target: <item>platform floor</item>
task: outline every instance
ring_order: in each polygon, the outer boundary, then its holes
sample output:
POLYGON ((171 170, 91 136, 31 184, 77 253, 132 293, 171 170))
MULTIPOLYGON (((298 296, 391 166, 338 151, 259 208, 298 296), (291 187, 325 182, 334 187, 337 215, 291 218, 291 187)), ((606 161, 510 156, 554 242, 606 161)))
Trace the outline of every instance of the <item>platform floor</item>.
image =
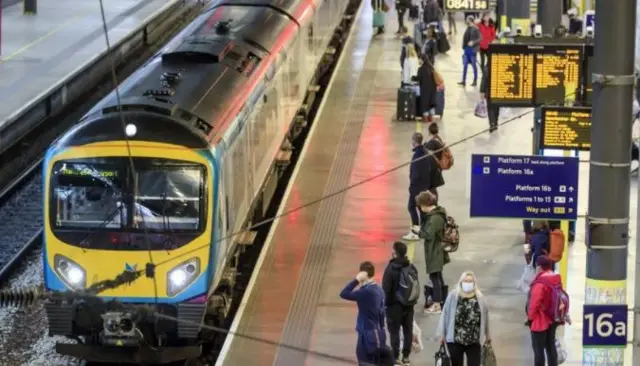
MULTIPOLYGON (((106 49, 99 2, 82 0, 38 0, 38 11, 37 15, 23 15, 21 3, 2 9, 2 40, 0 54, 0 129, 7 118, 78 68, 90 61, 94 56, 106 49)), ((105 13, 112 45, 130 33, 153 14, 167 4, 176 0, 104 0, 105 13)))
MULTIPOLYGON (((244 338, 243 334, 348 359, 355 359, 355 304, 339 299, 339 291, 358 273, 358 264, 365 260, 374 261, 379 281, 391 254, 391 244, 408 231, 408 166, 301 210, 295 211, 275 223, 232 328, 238 335, 228 337, 217 365, 328 365, 345 364, 328 358, 244 338)), ((325 104, 316 121, 287 194, 282 213, 411 161, 411 134, 417 130, 427 135, 427 124, 394 121, 396 92, 400 74, 400 40, 391 33, 396 30, 395 13, 390 12, 387 19, 389 33, 380 39, 372 39, 370 4, 365 1, 325 104)), ((524 322, 525 295, 515 290, 523 268, 521 221, 469 218, 470 157, 472 153, 530 154, 532 113, 501 127, 495 134, 484 133, 452 148, 456 165, 445 173, 446 186, 440 190, 442 204, 460 223, 462 244, 444 271, 445 282, 454 286, 463 270, 473 270, 490 304, 493 343, 500 365, 529 366, 533 364, 530 336, 524 322)), ((439 123, 443 138, 451 144, 488 128, 488 121, 474 117, 473 110, 479 97, 477 88, 456 86, 461 74, 460 39, 454 39, 448 56, 439 56, 436 66, 445 78, 447 104, 443 121, 439 123)), ((585 272, 584 221, 579 219, 577 238, 570 251, 568 290, 571 294, 574 325, 568 328, 564 338, 568 351, 567 365, 581 365, 581 314, 585 272)), ((436 348, 435 330, 439 316, 422 314, 422 303, 416 306, 416 319, 422 329, 425 351, 411 357, 413 365, 431 365, 436 348)), ((581 213, 586 210, 588 186, 588 164, 582 164, 579 189, 581 213)), ((426 283, 422 242, 410 245, 410 253, 421 274, 421 282, 426 283)), ((635 224, 637 185, 633 182, 631 220, 635 224)), ((503 120, 527 111, 509 110, 503 113, 503 120)), ((634 260, 632 256, 629 264, 631 278, 634 260)), ((629 289, 629 304, 634 293, 629 289)))

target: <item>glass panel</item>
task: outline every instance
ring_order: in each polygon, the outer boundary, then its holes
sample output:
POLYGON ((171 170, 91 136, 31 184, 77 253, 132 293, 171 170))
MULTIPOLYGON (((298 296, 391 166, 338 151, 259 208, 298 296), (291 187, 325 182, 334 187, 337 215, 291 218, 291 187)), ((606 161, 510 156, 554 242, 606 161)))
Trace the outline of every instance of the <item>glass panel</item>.
POLYGON ((164 167, 147 170, 137 170, 137 188, 135 226, 139 228, 143 228, 166 231, 191 231, 200 229, 200 213, 204 171, 197 167, 164 167))
POLYGON ((122 194, 122 180, 125 170, 116 164, 90 163, 59 163, 54 167, 52 180, 53 192, 53 201, 57 228, 121 228, 122 222, 126 222, 121 198, 122 194))

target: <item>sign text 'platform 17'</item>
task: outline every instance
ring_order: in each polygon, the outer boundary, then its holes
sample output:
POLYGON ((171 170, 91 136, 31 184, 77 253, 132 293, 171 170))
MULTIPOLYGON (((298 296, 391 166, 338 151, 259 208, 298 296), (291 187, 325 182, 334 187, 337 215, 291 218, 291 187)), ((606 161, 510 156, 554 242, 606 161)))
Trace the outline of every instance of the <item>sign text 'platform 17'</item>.
POLYGON ((488 217, 549 220, 577 220, 579 161, 577 157, 560 157, 509 155, 479 155, 473 154, 472 159, 471 196, 470 217, 488 217))

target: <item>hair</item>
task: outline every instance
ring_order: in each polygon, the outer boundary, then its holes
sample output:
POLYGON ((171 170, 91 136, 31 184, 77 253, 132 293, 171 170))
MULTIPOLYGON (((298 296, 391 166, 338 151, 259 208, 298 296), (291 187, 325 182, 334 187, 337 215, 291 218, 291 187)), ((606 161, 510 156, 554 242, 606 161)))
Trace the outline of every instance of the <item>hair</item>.
POLYGON ((400 257, 405 257, 407 253, 407 246, 403 242, 397 241, 393 243, 393 249, 397 256, 400 257))
POLYGON ((406 44, 406 57, 409 58, 418 58, 418 55, 416 51, 415 47, 413 43, 408 43, 410 44, 406 44))
POLYGON ((415 198, 417 206, 432 206, 436 205, 437 201, 437 199, 435 195, 429 191, 422 191, 424 192, 420 192, 415 198))
POLYGON ((436 123, 432 123, 428 126, 428 130, 430 134, 435 136, 436 135, 439 133, 439 128, 437 124, 436 123))
POLYGON ((543 220, 534 220, 532 224, 533 229, 541 230, 545 230, 549 229, 549 224, 547 221, 543 220))
POLYGON ((423 142, 423 137, 422 133, 418 132, 415 132, 412 136, 412 141, 416 143, 421 145, 423 142))
POLYGON ((539 255, 536 260, 535 265, 546 271, 547 270, 551 270, 553 267, 553 262, 550 258, 545 255, 539 255))
POLYGON ((372 279, 375 275, 375 267, 372 262, 368 261, 366 261, 361 263, 359 268, 361 272, 366 272, 368 277, 372 279))

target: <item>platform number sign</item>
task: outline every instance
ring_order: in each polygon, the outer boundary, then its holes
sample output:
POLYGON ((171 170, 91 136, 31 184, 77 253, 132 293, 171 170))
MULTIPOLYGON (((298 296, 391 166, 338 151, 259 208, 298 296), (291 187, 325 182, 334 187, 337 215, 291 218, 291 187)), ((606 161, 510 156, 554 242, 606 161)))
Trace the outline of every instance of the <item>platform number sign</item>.
POLYGON ((626 347, 627 343, 627 332, 628 310, 627 305, 584 305, 583 314, 583 347, 599 347, 603 346, 610 347, 626 347))

